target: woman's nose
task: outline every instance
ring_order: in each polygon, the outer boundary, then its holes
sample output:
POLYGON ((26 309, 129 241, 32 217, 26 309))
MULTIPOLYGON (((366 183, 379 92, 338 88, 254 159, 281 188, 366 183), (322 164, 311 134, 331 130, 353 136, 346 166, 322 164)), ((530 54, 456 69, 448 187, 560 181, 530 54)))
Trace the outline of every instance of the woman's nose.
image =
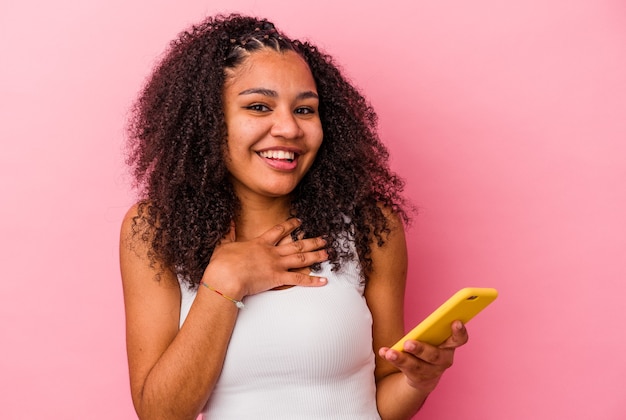
POLYGON ((289 110, 275 110, 273 124, 270 134, 275 137, 292 138, 299 138, 303 133, 296 116, 289 110))

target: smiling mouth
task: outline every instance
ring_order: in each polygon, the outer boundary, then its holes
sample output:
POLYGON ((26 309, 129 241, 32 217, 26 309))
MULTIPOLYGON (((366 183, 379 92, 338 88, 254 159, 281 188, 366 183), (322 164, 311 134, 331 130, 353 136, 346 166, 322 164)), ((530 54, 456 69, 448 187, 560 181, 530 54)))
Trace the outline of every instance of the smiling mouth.
POLYGON ((288 162, 293 162, 296 156, 294 152, 278 150, 270 150, 266 151, 258 152, 258 155, 262 157, 267 159, 278 160, 284 160, 288 162))

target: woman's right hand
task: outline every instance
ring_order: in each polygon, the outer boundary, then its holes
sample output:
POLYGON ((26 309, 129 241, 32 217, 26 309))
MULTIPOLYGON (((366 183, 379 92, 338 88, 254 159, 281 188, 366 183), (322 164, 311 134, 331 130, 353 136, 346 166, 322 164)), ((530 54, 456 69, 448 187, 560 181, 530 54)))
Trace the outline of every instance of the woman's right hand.
POLYGON ((231 224, 231 229, 215 249, 203 276, 203 281, 227 295, 239 300, 246 296, 283 286, 324 286, 328 279, 290 270, 301 269, 327 260, 326 241, 320 237, 280 242, 289 236, 301 223, 298 219, 292 218, 273 227, 255 239, 243 242, 236 242, 235 226, 231 224))

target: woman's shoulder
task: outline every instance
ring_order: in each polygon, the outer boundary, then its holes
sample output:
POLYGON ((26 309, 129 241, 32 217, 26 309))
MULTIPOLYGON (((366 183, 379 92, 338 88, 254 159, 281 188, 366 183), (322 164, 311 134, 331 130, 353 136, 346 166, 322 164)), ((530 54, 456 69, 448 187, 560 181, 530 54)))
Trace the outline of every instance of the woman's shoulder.
POLYGON ((138 203, 133 204, 126 212, 122 220, 122 227, 128 226, 130 224, 139 216, 139 209, 141 202, 136 202, 138 203))
POLYGON ((378 202, 377 205, 380 209, 385 217, 391 229, 400 228, 404 231, 404 225, 408 220, 407 214, 405 213, 404 209, 398 208, 393 208, 392 206, 384 204, 385 203, 378 202))
POLYGON ((147 233, 148 235, 152 229, 154 224, 149 222, 147 208, 149 207, 149 203, 145 201, 139 201, 134 204, 128 209, 123 218, 121 226, 122 238, 131 240, 135 235, 135 233, 140 232, 145 239, 147 233))
POLYGON ((152 255, 152 241, 154 237, 154 226, 147 220, 145 210, 145 202, 137 202, 129 208, 122 219, 120 233, 120 256, 122 257, 128 252, 132 257, 142 259, 149 259, 149 256, 152 255))
POLYGON ((149 221, 145 208, 146 202, 139 202, 132 205, 128 210, 124 216, 121 224, 120 241, 120 260, 122 271, 122 277, 124 281, 128 278, 135 277, 128 274, 133 273, 135 274, 140 272, 147 276, 162 280, 166 278, 166 283, 177 284, 176 278, 172 271, 167 268, 158 257, 153 248, 153 241, 155 232, 155 228, 153 223, 149 221))
POLYGON ((382 243, 375 240, 372 241, 371 256, 375 265, 378 260, 385 260, 389 259, 396 260, 405 256, 406 252, 405 224, 402 215, 387 207, 380 207, 386 219, 387 224, 382 243))

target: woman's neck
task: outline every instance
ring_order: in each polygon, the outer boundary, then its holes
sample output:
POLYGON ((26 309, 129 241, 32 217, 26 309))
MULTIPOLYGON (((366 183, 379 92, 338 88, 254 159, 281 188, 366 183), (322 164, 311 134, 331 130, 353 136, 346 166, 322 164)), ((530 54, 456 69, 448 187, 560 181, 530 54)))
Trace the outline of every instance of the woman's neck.
POLYGON ((240 212, 235 222, 236 239, 241 241, 256 238, 277 224, 281 223, 289 218, 290 214, 290 197, 282 197, 276 199, 257 201, 241 200, 241 205, 240 212))

